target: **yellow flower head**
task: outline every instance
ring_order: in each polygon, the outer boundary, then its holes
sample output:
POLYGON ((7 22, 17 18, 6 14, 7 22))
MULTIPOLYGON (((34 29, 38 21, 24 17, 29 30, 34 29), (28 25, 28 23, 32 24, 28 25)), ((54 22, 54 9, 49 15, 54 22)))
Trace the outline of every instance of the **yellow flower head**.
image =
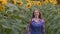
POLYGON ((55 1, 53 0, 49 0, 50 3, 53 3, 55 1))
POLYGON ((27 3, 26 6, 26 8, 30 8, 31 7, 31 3, 27 3))
POLYGON ((0 6, 0 11, 1 11, 5 10, 5 6, 0 6))
POLYGON ((57 4, 57 0, 48 0, 51 2, 49 3, 56 4, 57 4))
POLYGON ((54 4, 57 4, 57 0, 56 0, 52 3, 54 4))
POLYGON ((28 3, 32 1, 30 0, 26 0, 28 3))
POLYGON ((5 5, 9 2, 7 0, 3 0, 3 4, 5 5))
POLYGON ((7 0, 0 0, 0 4, 5 5, 7 4, 7 0))
POLYGON ((47 0, 43 1, 47 4, 49 3, 49 0, 47 0))
POLYGON ((31 1, 32 6, 33 5, 36 5, 36 1, 31 1))
POLYGON ((43 4, 39 1, 35 4, 38 6, 42 5, 43 4))
POLYGON ((23 2, 18 1, 17 4, 21 6, 22 4, 23 6, 23 2))
POLYGON ((12 3, 15 4, 16 4, 17 0, 12 0, 12 3))

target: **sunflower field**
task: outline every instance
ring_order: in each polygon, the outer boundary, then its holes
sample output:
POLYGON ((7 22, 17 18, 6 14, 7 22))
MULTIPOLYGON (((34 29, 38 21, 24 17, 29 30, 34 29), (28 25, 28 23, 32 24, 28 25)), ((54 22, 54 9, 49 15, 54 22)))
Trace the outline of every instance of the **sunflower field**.
POLYGON ((28 21, 31 17, 32 13, 34 9, 39 9, 42 13, 43 16, 45 20, 45 24, 46 34, 60 34, 60 5, 58 4, 58 0, 0 0, 0 34, 27 34, 27 30, 28 32, 27 27, 28 21))

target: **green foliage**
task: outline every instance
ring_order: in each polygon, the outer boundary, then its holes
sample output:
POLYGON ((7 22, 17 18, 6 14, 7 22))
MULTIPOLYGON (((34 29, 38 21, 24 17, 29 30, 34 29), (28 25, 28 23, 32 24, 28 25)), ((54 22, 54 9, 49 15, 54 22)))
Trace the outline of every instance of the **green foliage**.
POLYGON ((60 9, 60 6, 57 5, 47 4, 48 5, 44 4, 43 5, 38 7, 39 6, 33 6, 29 9, 26 9, 24 5, 22 7, 9 3, 6 5, 6 10, 4 12, 0 12, 0 34, 27 34, 27 26, 28 22, 27 24, 28 21, 31 17, 33 10, 37 8, 37 9, 41 10, 43 16, 44 16, 46 23, 45 21, 46 34, 60 34, 60 15, 58 13, 58 9, 60 9))

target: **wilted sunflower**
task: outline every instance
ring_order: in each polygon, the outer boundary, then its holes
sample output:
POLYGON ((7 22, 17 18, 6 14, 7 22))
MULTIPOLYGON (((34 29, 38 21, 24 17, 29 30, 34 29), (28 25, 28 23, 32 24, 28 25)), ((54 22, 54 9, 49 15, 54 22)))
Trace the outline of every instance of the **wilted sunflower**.
POLYGON ((36 5, 39 6, 43 5, 42 4, 42 2, 38 1, 37 1, 36 5))
POLYGON ((17 3, 19 6, 23 5, 23 2, 17 1, 17 3))
POLYGON ((8 17, 8 14, 4 14, 4 16, 8 17))
POLYGON ((16 4, 17 0, 12 0, 12 3, 15 4, 16 4))
POLYGON ((47 4, 49 3, 49 0, 47 0, 43 1, 47 4))
POLYGON ((1 11, 5 10, 5 6, 0 6, 0 11, 1 11))
POLYGON ((60 14, 60 10, 58 10, 58 14, 60 14))
POLYGON ((30 8, 31 7, 31 3, 27 3, 26 6, 26 8, 30 8))

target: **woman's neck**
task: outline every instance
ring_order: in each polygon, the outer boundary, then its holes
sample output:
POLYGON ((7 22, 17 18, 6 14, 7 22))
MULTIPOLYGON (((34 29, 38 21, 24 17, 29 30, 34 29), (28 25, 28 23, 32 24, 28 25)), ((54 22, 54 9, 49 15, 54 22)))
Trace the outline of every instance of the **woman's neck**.
POLYGON ((35 19, 39 19, 39 17, 37 16, 35 16, 35 19))

